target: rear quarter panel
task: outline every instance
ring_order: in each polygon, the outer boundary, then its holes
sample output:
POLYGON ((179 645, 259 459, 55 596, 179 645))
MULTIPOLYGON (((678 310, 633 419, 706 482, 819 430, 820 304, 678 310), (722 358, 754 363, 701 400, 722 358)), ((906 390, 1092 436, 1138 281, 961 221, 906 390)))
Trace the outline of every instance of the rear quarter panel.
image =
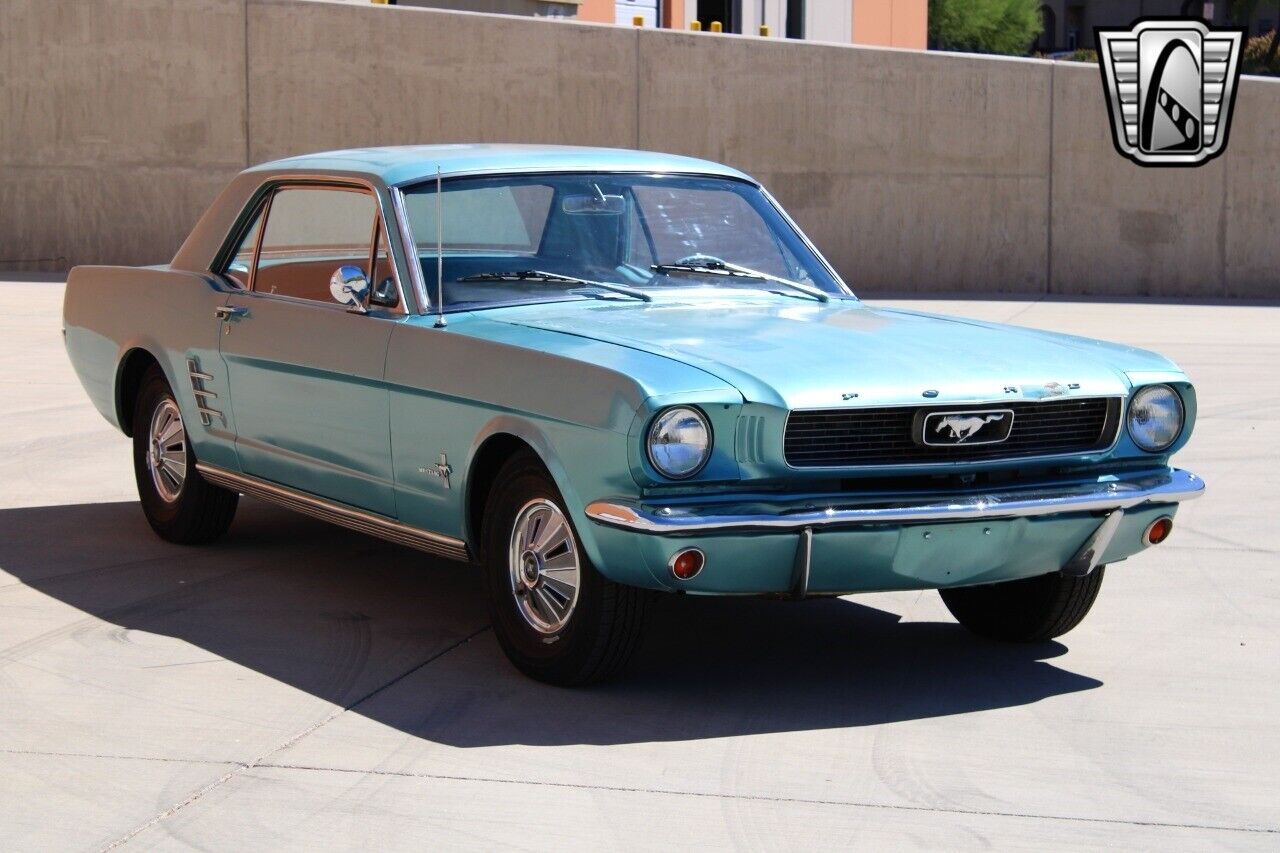
POLYGON ((64 337, 71 364, 95 407, 114 426, 123 430, 129 415, 121 398, 121 372, 127 357, 136 350, 146 351, 158 362, 177 398, 196 455, 205 461, 238 470, 230 402, 218 347, 219 322, 213 311, 227 299, 228 286, 216 277, 158 267, 136 268, 127 267, 83 266, 71 270, 64 298, 64 337), (187 366, 188 357, 217 378, 203 386, 218 395, 212 406, 224 414, 202 428, 187 366))

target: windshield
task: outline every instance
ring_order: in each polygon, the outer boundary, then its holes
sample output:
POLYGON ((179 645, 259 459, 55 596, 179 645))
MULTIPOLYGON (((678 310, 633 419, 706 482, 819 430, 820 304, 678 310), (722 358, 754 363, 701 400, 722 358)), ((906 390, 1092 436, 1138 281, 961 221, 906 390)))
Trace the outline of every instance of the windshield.
POLYGON ((438 208, 442 209, 443 289, 446 311, 566 299, 644 300, 664 291, 704 288, 767 291, 803 300, 849 295, 762 192, 747 182, 709 177, 585 173, 447 179, 438 200, 435 181, 406 190, 406 211, 432 302, 436 299, 438 208))

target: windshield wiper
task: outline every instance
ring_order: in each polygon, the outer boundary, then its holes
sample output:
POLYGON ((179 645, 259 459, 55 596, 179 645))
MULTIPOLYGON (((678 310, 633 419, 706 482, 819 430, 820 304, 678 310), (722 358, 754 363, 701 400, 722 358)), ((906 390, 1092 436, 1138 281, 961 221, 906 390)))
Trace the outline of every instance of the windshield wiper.
POLYGON ((667 273, 682 273, 704 275, 740 277, 753 278, 778 283, 810 296, 824 303, 830 301, 830 295, 815 287, 743 266, 718 259, 708 257, 694 262, 678 262, 652 265, 650 269, 656 272, 667 273))
POLYGON ((526 270, 524 271, 490 272, 473 274, 457 280, 461 282, 505 281, 518 282, 536 282, 569 283, 597 287, 647 302, 652 302, 652 296, 638 289, 621 284, 591 280, 536 270, 526 270))

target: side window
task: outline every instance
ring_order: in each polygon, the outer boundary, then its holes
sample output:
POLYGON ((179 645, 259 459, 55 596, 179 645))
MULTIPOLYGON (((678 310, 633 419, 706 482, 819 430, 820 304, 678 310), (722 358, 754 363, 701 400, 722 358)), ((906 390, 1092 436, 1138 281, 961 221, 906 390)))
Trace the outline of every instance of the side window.
POLYGON ((247 289, 249 285, 249 274, 253 261, 253 256, 262 222, 265 204, 262 204, 255 215, 252 223, 230 261, 224 273, 241 287, 247 289))
POLYGON ((357 266, 368 277, 376 207, 373 197, 368 192, 331 188, 290 187, 276 191, 271 200, 253 285, 255 291, 318 301, 330 302, 329 279, 337 268, 344 265, 357 266))

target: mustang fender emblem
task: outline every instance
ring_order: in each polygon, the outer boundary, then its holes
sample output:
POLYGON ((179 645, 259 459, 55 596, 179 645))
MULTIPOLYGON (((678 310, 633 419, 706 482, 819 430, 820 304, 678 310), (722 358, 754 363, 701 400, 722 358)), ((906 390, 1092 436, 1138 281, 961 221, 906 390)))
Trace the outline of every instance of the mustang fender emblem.
POLYGON ((434 465, 422 466, 417 469, 419 473, 439 478, 443 483, 445 489, 451 488, 451 477, 453 470, 447 459, 447 455, 442 452, 439 456, 439 462, 434 465))

